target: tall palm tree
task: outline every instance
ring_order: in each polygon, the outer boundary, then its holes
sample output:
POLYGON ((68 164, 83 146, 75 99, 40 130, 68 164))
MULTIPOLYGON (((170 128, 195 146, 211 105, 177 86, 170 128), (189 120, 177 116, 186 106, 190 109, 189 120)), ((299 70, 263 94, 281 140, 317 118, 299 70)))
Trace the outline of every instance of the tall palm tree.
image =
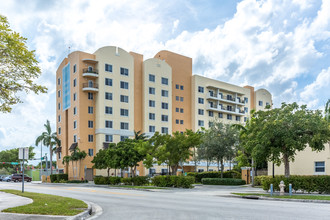
POLYGON ((52 132, 49 120, 48 119, 44 125, 44 126, 46 130, 41 135, 37 137, 36 141, 36 145, 37 145, 41 142, 44 145, 48 147, 49 147, 50 153, 51 175, 52 173, 52 159, 54 147, 56 147, 56 145, 60 146, 60 141, 57 137, 57 133, 55 132, 52 133, 52 132))

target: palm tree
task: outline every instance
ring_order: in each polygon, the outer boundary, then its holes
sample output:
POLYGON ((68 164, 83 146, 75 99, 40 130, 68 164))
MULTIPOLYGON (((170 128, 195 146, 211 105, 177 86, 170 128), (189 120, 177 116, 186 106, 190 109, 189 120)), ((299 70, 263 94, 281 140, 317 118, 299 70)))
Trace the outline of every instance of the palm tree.
POLYGON ((145 133, 141 133, 141 131, 134 131, 134 140, 141 140, 145 141, 147 139, 147 135, 146 137, 145 133))
POLYGON ((37 144, 41 143, 46 146, 49 147, 50 151, 50 157, 51 171, 51 175, 52 173, 52 161, 53 151, 53 147, 57 145, 60 146, 60 141, 57 137, 57 133, 55 132, 52 133, 52 132, 49 120, 48 119, 44 125, 46 131, 41 134, 41 135, 37 137, 36 141, 36 145, 39 145, 37 144))
MULTIPOLYGON (((68 167, 69 162, 72 161, 73 164, 73 161, 71 159, 71 156, 67 155, 68 156, 64 156, 62 160, 62 164, 66 164, 68 167)), ((74 174, 74 169, 73 172, 74 174)))
POLYGON ((81 160, 85 159, 87 155, 88 154, 84 151, 80 151, 80 150, 79 148, 77 154, 77 158, 79 161, 79 175, 80 177, 81 160))

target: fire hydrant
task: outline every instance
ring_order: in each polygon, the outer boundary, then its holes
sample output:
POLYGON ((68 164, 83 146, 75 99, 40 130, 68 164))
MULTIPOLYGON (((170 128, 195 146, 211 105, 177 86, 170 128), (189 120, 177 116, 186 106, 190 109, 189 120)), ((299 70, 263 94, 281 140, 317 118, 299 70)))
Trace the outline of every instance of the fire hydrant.
POLYGON ((285 185, 283 180, 282 180, 279 185, 280 189, 280 195, 284 195, 285 191, 284 192, 285 185))

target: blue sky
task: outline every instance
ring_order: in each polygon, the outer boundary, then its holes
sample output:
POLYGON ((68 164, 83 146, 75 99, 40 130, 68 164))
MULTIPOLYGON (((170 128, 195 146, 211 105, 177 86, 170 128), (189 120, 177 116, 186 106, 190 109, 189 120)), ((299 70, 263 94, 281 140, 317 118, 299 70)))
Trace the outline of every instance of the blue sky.
POLYGON ((33 145, 35 139, 43 130, 43 124, 49 119, 55 131, 55 73, 58 65, 68 53, 68 49, 86 51, 92 53, 100 47, 108 45, 118 46, 126 50, 144 54, 145 59, 152 57, 159 51, 164 49, 176 52, 193 58, 193 74, 199 74, 242 86, 249 85, 269 90, 273 95, 274 107, 279 107, 281 102, 305 104, 312 109, 323 109, 330 95, 330 0, 266 0, 262 1, 250 0, 184 1, 168 0, 154 1, 144 0, 136 1, 120 0, 116 1, 60 0, 55 1, 31 0, 26 3, 16 0, 1 0, 0 13, 8 18, 12 29, 27 37, 29 48, 35 50, 43 72, 38 82, 50 88, 48 94, 38 95, 30 94, 22 96, 24 103, 14 106, 12 114, 0 114, 0 150, 5 149, 33 145))

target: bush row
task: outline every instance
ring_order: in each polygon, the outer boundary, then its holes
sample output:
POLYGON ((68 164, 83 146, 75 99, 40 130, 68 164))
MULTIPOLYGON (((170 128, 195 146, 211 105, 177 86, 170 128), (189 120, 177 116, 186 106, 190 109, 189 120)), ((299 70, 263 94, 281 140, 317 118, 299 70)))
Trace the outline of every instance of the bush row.
MULTIPOLYGON (((191 176, 195 177, 195 182, 202 182, 200 181, 204 178, 221 178, 221 172, 217 171, 209 171, 207 172, 199 172, 201 173, 191 172, 187 173, 187 176, 191 176)), ((240 179, 242 174, 236 171, 232 170, 231 171, 227 171, 223 172, 223 178, 233 178, 240 179)))
POLYGON ((202 180, 202 184, 207 185, 244 185, 246 184, 245 180, 240 179, 228 178, 203 178, 202 180))
POLYGON ((52 183, 58 181, 56 182, 60 182, 62 180, 67 181, 68 179, 68 174, 52 174, 51 176, 50 174, 50 179, 52 183))
POLYGON ((186 188, 192 188, 192 185, 195 181, 194 177, 188 176, 156 176, 151 179, 154 186, 163 187, 169 187, 186 188))
POLYGON ((299 176, 293 175, 288 178, 284 176, 275 176, 273 179, 272 176, 259 176, 255 178, 255 182, 256 182, 262 186, 264 190, 269 190, 270 188, 270 184, 274 184, 273 185, 275 191, 279 191, 279 185, 281 180, 283 180, 285 185, 285 191, 288 192, 289 188, 289 184, 292 184, 292 189, 296 191, 301 190, 301 191, 310 193, 311 192, 326 193, 330 193, 330 176, 324 176, 326 175, 318 176, 299 176))
POLYGON ((148 185, 149 183, 149 177, 145 176, 140 176, 125 178, 117 177, 113 177, 95 176, 94 178, 94 182, 95 184, 112 185, 117 185, 121 183, 122 183, 125 185, 130 185, 139 186, 148 185))

